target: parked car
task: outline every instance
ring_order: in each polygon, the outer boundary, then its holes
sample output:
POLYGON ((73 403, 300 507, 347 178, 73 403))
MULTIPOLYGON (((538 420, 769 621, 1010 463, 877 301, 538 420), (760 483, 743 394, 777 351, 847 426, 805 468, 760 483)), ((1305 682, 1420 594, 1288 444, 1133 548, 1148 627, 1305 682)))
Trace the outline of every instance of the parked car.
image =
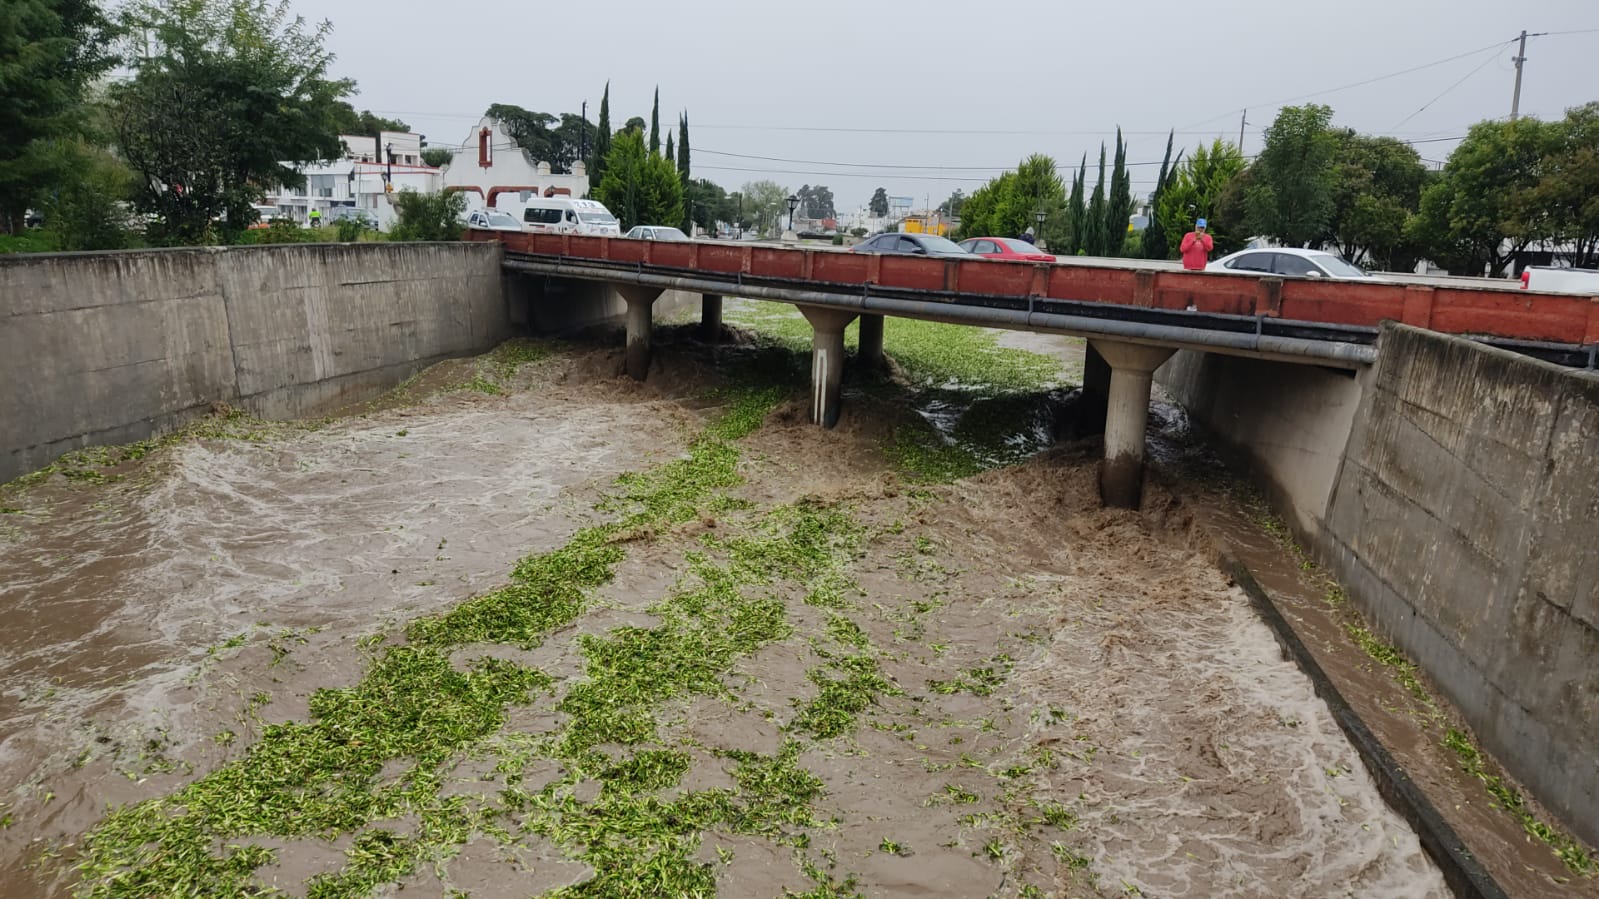
POLYGON ((1035 245, 1019 239, 1011 238, 980 237, 961 241, 959 245, 970 253, 987 258, 1015 261, 1050 262, 1056 261, 1056 257, 1038 249, 1035 245))
POLYGON ((1521 277, 1522 289, 1551 293, 1569 293, 1593 296, 1599 296, 1599 270, 1530 266, 1523 271, 1521 277))
POLYGON ((1370 279, 1369 273, 1339 256, 1324 251, 1277 247, 1238 251, 1207 264, 1206 271, 1227 271, 1276 275, 1284 277, 1323 278, 1339 280, 1370 279))
POLYGON ((509 231, 519 232, 524 230, 522 223, 514 216, 508 213, 493 209, 475 209, 467 217, 467 227, 482 230, 509 231))
POLYGON ((972 254, 959 245, 945 238, 928 234, 896 233, 885 233, 867 239, 851 248, 851 252, 972 258, 972 254))
POLYGON ((668 241, 689 241, 688 236, 678 228, 667 226, 652 226, 638 225, 629 230, 623 237, 634 239, 668 241))

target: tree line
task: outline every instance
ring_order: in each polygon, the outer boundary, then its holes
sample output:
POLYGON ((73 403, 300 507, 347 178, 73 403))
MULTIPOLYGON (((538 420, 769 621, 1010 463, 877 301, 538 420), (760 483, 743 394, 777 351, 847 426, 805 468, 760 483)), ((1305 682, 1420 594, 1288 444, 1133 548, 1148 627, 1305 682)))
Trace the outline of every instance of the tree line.
POLYGON ((1126 145, 1119 131, 1110 158, 1102 143, 1096 173, 1086 155, 1067 180, 1049 156, 1035 154, 967 196, 957 190, 940 209, 960 215, 962 236, 1015 236, 1032 227, 1056 254, 1172 259, 1197 218, 1206 218, 1220 253, 1232 252, 1258 236, 1288 246, 1328 249, 1368 268, 1403 271, 1425 258, 1455 273, 1503 275, 1517 254, 1531 247, 1548 245, 1575 267, 1599 267, 1599 131, 1599 102, 1570 109, 1560 121, 1494 120, 1477 123, 1439 168, 1430 168, 1413 147, 1401 141, 1333 126, 1333 109, 1315 104, 1283 108, 1267 130, 1261 155, 1248 161, 1235 144, 1222 140, 1175 153, 1171 136, 1151 191, 1137 203, 1130 192, 1126 145), (1146 230, 1131 234, 1127 224, 1135 206, 1149 211, 1146 230))

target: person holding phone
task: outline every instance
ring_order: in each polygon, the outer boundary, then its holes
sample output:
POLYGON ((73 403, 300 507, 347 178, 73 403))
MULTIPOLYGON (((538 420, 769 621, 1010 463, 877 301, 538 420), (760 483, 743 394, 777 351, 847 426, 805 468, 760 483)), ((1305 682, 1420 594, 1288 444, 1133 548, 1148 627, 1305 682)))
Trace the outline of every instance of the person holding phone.
POLYGON ((1200 218, 1196 221, 1194 230, 1185 235, 1180 244, 1183 268, 1192 271, 1203 271, 1208 263, 1208 257, 1214 246, 1213 238, 1207 231, 1207 219, 1200 218))

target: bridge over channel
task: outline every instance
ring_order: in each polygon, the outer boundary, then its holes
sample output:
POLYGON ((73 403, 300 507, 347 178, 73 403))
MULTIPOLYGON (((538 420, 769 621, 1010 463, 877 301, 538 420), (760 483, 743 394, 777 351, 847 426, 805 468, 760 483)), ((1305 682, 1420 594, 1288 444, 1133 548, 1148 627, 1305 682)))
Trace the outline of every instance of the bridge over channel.
POLYGON ((1175 351, 1183 349, 1358 371, 1376 362, 1378 326, 1386 320, 1462 336, 1569 367, 1594 369, 1599 355, 1599 298, 1444 282, 1307 280, 1148 268, 1131 261, 1028 263, 852 253, 830 249, 470 231, 469 241, 503 241, 507 273, 612 284, 626 302, 627 373, 641 380, 648 371, 653 303, 667 289, 701 294, 706 335, 719 333, 723 296, 793 303, 813 326, 812 421, 829 428, 839 420, 845 326, 860 318, 860 357, 867 366, 881 361, 884 316, 1084 337, 1089 343, 1084 392, 1107 409, 1100 491, 1108 506, 1138 507, 1142 491, 1146 420, 1153 374, 1175 351))

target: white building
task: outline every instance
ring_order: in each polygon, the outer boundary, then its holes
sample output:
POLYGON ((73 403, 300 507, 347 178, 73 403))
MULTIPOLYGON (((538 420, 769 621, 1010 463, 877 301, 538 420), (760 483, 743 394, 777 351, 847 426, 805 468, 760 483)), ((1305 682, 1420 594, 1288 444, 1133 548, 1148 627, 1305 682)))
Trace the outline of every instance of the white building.
POLYGON ((580 198, 588 195, 590 188, 584 162, 575 162, 572 174, 553 174, 549 162, 535 160, 508 135, 500 122, 485 116, 468 134, 460 147, 454 151, 454 158, 442 171, 442 187, 445 191, 468 193, 468 209, 487 206, 507 211, 519 217, 527 202, 535 196, 544 197, 562 195, 580 198))
POLYGON ((281 186, 266 197, 265 204, 276 208, 275 217, 286 218, 302 225, 310 224, 312 210, 319 210, 322 223, 329 223, 348 209, 360 210, 381 229, 387 229, 396 217, 391 200, 394 193, 408 189, 426 193, 441 190, 440 170, 423 164, 421 158, 422 135, 413 133, 383 132, 378 136, 340 135, 345 151, 343 159, 301 167, 307 183, 302 187, 281 186))

